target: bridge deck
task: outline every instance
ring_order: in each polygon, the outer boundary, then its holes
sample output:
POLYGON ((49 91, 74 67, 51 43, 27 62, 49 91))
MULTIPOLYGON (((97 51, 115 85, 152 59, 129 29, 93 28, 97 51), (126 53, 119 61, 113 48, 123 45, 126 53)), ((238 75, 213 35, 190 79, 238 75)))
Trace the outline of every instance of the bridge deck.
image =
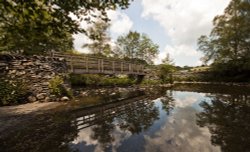
POLYGON ((143 64, 128 62, 121 60, 117 60, 106 58, 97 57, 84 55, 73 55, 67 54, 53 53, 52 56, 58 58, 62 58, 66 59, 69 71, 76 74, 128 74, 141 75, 145 75, 144 66, 143 64))

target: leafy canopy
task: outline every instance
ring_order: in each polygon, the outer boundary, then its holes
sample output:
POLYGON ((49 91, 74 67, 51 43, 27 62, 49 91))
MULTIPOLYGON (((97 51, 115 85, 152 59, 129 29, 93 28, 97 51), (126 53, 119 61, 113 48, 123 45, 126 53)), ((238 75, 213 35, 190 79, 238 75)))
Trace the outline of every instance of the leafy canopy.
POLYGON ((118 37, 116 44, 117 46, 116 51, 119 55, 120 57, 132 59, 137 59, 145 61, 149 64, 153 64, 153 60, 157 55, 159 51, 159 46, 152 41, 146 34, 141 34, 137 32, 130 31, 127 35, 118 37))
POLYGON ((90 49, 93 54, 101 56, 110 56, 111 54, 111 48, 110 43, 111 39, 108 32, 108 28, 110 27, 110 24, 107 22, 100 20, 93 24, 93 26, 89 27, 86 31, 87 35, 91 40, 93 42, 88 43, 83 45, 83 49, 84 48, 86 47, 90 49))
POLYGON ((122 8, 127 8, 131 0, 115 0, 117 1, 109 0, 59 0, 34 0, 30 1, 24 0, 0 0, 0 51, 15 51, 13 52, 21 51, 37 53, 52 50, 63 51, 72 48, 73 40, 71 35, 75 33, 82 32, 87 32, 80 27, 80 21, 85 21, 89 23, 93 22, 92 18, 99 18, 105 21, 108 21, 106 10, 111 9, 115 9, 118 7, 122 8), (75 19, 72 18, 73 15, 75 19))
POLYGON ((238 72, 250 70, 250 10, 250 0, 232 0, 225 10, 223 15, 215 16, 213 23, 214 27, 211 32, 209 36, 202 35, 198 40, 199 51, 200 50, 206 55, 203 57, 203 61, 206 62, 210 60, 214 61, 214 66, 220 66, 221 69, 229 70, 238 72))

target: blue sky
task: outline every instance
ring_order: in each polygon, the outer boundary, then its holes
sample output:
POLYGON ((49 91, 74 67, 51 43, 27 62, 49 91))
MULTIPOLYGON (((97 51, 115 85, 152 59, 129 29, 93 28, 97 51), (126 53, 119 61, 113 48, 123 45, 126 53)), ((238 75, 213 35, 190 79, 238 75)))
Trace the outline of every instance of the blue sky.
MULTIPOLYGON (((225 7, 229 4, 230 0, 156 0, 134 0, 131 4, 128 9, 124 10, 108 11, 108 15, 111 20, 111 26, 110 31, 113 43, 117 37, 117 36, 126 34, 130 30, 131 30, 147 34, 152 39, 154 43, 158 44, 160 53, 154 61, 158 65, 168 52, 173 60, 174 58, 175 65, 183 66, 185 65, 192 66, 201 65, 200 57, 202 57, 202 53, 197 50, 197 40, 200 35, 209 34, 212 28, 212 21, 215 16, 223 13, 225 7)), ((80 46, 84 43, 90 41, 82 35, 75 35, 75 49, 85 52, 80 46)))

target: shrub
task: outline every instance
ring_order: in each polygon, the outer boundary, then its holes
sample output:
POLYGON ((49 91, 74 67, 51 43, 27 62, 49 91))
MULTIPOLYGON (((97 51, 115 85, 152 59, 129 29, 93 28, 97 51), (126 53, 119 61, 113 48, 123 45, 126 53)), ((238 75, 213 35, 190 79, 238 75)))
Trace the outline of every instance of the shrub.
POLYGON ((130 85, 135 84, 136 80, 128 78, 129 77, 124 77, 106 76, 94 74, 82 75, 78 75, 72 74, 70 77, 70 81, 72 85, 79 86, 104 86, 121 85, 130 85))
POLYGON ((142 83, 142 85, 156 85, 161 84, 161 81, 159 80, 143 80, 142 83))
POLYGON ((72 92, 71 91, 66 89, 63 85, 64 80, 59 76, 56 76, 50 80, 49 83, 49 87, 51 94, 53 94, 60 97, 61 96, 66 96, 72 98, 73 96, 72 92))
POLYGON ((106 77, 104 78, 103 78, 100 84, 100 85, 104 86, 117 85, 123 86, 135 84, 135 80, 125 77, 124 78, 110 77, 112 78, 106 77))
POLYGON ((26 101, 28 94, 28 90, 26 85, 23 81, 19 80, 3 79, 1 79, 0 82, 0 105, 9 105, 13 104, 22 103, 26 101))

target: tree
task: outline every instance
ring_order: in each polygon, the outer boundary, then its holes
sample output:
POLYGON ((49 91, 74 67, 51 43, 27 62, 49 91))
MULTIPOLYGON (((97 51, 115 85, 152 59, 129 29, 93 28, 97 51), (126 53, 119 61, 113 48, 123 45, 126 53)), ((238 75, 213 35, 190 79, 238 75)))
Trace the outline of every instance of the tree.
POLYGON ((0 51, 12 51, 39 52, 51 50, 65 50, 72 47, 72 39, 71 35, 80 32, 87 32, 79 26, 80 21, 85 21, 89 23, 93 23, 93 18, 99 18, 105 21, 108 21, 106 10, 111 9, 115 9, 119 7, 123 9, 128 7, 130 0, 122 0, 116 1, 110 0, 102 1, 94 1, 72 0, 62 1, 64 0, 35 0, 31 1, 21 0, 4 0, 0 2, 0 51))
POLYGON ((173 83, 173 77, 172 75, 175 70, 174 66, 169 64, 163 64, 159 65, 159 73, 158 75, 162 82, 163 83, 173 83))
POLYGON ((120 57, 131 59, 137 59, 146 61, 148 64, 152 64, 153 63, 153 59, 155 58, 159 51, 158 49, 159 47, 158 45, 153 43, 151 39, 145 34, 141 34, 137 32, 130 31, 127 35, 118 37, 117 41, 116 42, 117 48, 116 53, 117 51, 120 55, 120 57))
POLYGON ((199 49, 205 53, 205 57, 203 57, 203 61, 208 62, 206 61, 213 60, 214 62, 213 66, 220 66, 220 70, 227 70, 234 71, 237 73, 244 71, 250 71, 250 25, 250 4, 249 0, 232 0, 225 10, 223 15, 217 16, 214 19, 213 23, 214 27, 211 32, 209 36, 202 36, 198 39, 198 43, 199 49))
POLYGON ((168 53, 167 53, 165 58, 161 60, 163 61, 162 62, 163 64, 174 65, 174 63, 173 59, 170 58, 170 54, 168 53))
POLYGON ((162 60, 162 64, 159 65, 159 77, 163 83, 172 83, 173 81, 173 77, 172 75, 175 70, 173 59, 171 59, 169 54, 167 53, 166 57, 162 60))
POLYGON ((107 22, 101 21, 101 20, 97 22, 96 22, 89 28, 88 28, 86 32, 89 37, 92 41, 92 42, 88 44, 84 44, 83 47, 86 47, 90 49, 93 54, 95 54, 105 56, 109 56, 111 53, 111 48, 110 43, 109 45, 111 39, 108 34, 108 31, 107 31, 110 26, 111 25, 107 22))

